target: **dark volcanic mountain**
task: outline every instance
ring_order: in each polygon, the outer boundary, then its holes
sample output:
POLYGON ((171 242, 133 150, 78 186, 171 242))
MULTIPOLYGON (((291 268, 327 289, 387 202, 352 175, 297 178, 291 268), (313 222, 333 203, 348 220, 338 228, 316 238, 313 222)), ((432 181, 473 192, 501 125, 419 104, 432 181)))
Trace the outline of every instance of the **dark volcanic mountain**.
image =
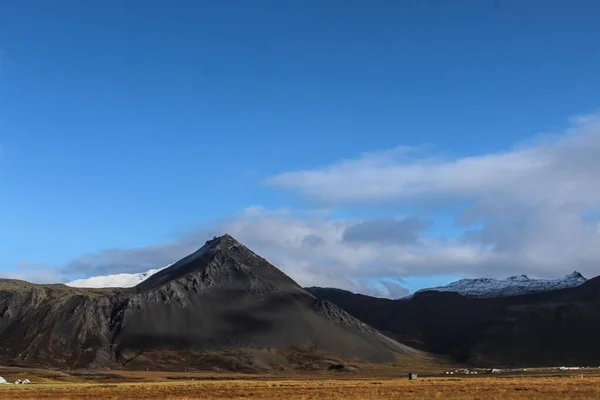
POLYGON ((68 287, 62 284, 38 285, 16 280, 0 280, 0 362, 33 365, 83 367, 88 366, 115 366, 180 365, 193 366, 202 362, 227 368, 244 358, 244 364, 264 368, 290 362, 290 354, 306 353, 328 355, 365 361, 392 362, 400 353, 409 356, 418 352, 387 338, 326 300, 318 299, 303 289, 282 272, 226 234, 207 242, 200 250, 152 276, 132 289, 85 289, 68 287))
POLYGON ((431 291, 419 292, 410 298, 397 300, 382 299, 360 295, 338 289, 312 288, 307 289, 317 297, 333 302, 357 318, 373 326, 389 336, 408 345, 428 351, 452 356, 457 361, 480 366, 537 366, 560 365, 600 365, 600 276, 575 287, 524 295, 489 298, 466 297, 456 293, 431 291))

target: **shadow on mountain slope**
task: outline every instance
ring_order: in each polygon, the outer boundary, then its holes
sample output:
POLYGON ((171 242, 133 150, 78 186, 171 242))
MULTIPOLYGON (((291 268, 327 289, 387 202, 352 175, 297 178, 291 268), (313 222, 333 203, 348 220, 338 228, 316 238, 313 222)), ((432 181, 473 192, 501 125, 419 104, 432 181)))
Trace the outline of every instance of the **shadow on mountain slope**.
POLYGON ((318 288, 307 288, 314 296, 333 302, 354 316, 398 341, 423 350, 452 356, 457 361, 482 366, 597 365, 600 358, 600 347, 597 342, 600 337, 600 276, 577 287, 516 296, 486 298, 466 297, 456 293, 429 291, 417 293, 409 299, 389 300, 360 295, 336 289, 318 288))

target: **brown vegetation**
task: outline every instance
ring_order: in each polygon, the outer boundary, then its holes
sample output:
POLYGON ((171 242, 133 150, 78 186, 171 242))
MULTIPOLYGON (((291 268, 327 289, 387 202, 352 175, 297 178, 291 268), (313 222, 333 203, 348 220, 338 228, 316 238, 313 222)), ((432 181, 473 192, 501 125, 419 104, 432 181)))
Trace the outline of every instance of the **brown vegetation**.
POLYGON ((164 380, 156 382, 98 383, 61 383, 20 386, 14 385, 0 385, 0 398, 28 399, 32 398, 73 399, 93 398, 98 399, 197 399, 229 399, 240 398, 263 399, 446 399, 470 400, 482 399, 545 399, 581 399, 600 398, 600 376, 593 374, 552 376, 419 378, 415 381, 408 381, 405 377, 392 379, 378 379, 354 377, 342 379, 330 374, 296 379, 282 379, 259 377, 252 379, 230 376, 231 380, 164 380))

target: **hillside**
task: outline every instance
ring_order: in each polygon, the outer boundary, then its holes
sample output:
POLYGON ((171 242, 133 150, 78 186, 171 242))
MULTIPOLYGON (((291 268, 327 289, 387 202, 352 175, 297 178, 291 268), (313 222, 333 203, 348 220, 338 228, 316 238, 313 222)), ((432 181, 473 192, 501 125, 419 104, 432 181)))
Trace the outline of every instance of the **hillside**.
POLYGON ((600 358, 600 347, 597 342, 600 335, 600 276, 576 287, 516 296, 479 298, 463 296, 457 293, 429 291, 415 294, 412 298, 395 300, 373 298, 335 289, 313 288, 308 290, 316 296, 333 302, 353 315, 399 341, 420 349, 451 356, 457 361, 480 366, 536 366, 559 365, 597 365, 600 358))
POLYGON ((75 288, 64 285, 37 285, 17 280, 0 280, 0 362, 27 365, 86 367, 105 366, 139 368, 150 365, 173 366, 204 364, 226 368, 266 369, 292 362, 290 354, 311 354, 313 359, 329 356, 371 362, 393 362, 399 354, 408 357, 418 352, 387 338, 326 300, 316 298, 275 267, 226 234, 209 241, 195 253, 158 272, 135 287, 123 289, 91 289, 75 288))

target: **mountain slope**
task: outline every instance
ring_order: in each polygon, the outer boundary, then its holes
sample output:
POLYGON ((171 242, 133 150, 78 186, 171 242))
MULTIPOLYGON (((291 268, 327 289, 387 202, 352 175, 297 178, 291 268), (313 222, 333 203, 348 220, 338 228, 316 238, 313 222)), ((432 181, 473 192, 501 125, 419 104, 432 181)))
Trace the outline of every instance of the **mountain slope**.
POLYGON ((343 358, 377 362, 391 362, 400 354, 410 357, 419 352, 391 340, 325 300, 317 299, 272 265, 226 234, 207 242, 200 250, 152 276, 134 288, 124 289, 90 289, 74 288, 63 285, 36 285, 21 281, 0 280, 0 362, 17 362, 27 365, 48 365, 82 367, 108 365, 141 368, 145 365, 191 365, 199 359, 219 356, 236 349, 254 357, 249 363, 264 368, 291 361, 286 356, 292 352, 339 356, 343 358))
POLYGON ((485 278, 469 279, 462 279, 444 286, 434 287, 421 290, 417 292, 432 291, 438 291, 453 292, 461 294, 465 296, 480 297, 493 297, 510 296, 575 287, 585 283, 587 279, 576 271, 560 279, 532 279, 524 275, 514 276, 504 279, 485 278))
POLYGON ((560 365, 596 365, 600 355, 597 339, 600 335, 600 276, 575 287, 516 296, 479 298, 465 296, 450 292, 424 291, 408 299, 393 300, 373 298, 342 291, 318 288, 309 289, 315 296, 333 302, 353 315, 397 340, 416 348, 453 357, 457 361, 480 366, 537 366, 560 365), (378 310, 372 313, 368 310, 378 310))

